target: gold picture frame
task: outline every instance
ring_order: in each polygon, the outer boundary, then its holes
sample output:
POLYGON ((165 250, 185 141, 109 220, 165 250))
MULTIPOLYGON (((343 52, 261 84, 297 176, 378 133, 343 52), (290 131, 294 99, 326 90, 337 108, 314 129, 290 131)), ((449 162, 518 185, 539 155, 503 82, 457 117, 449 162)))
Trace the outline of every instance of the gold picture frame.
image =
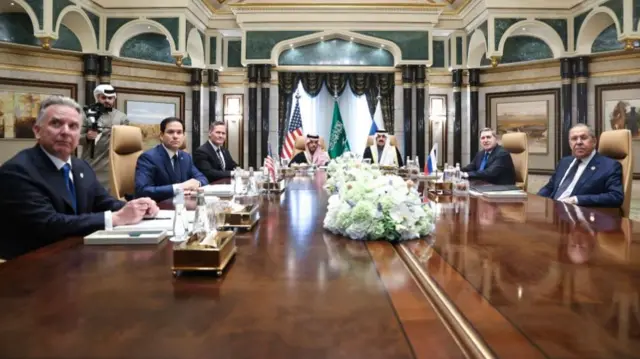
MULTIPOLYGON (((141 128, 143 132, 143 149, 146 150, 159 144, 160 123, 164 118, 171 117, 176 117, 182 120, 186 128, 185 109, 185 92, 178 92, 140 89, 116 87, 117 96, 116 103, 116 108, 124 112, 129 120, 131 125, 136 126, 141 128)), ((185 141, 189 141, 188 137, 185 141)))
POLYGON ((558 161, 560 160, 561 126, 562 121, 560 107, 560 88, 549 88, 540 90, 487 93, 485 102, 486 112, 486 127, 492 128, 497 133, 499 142, 503 133, 515 131, 527 133, 529 150, 529 172, 533 174, 552 174, 558 161))

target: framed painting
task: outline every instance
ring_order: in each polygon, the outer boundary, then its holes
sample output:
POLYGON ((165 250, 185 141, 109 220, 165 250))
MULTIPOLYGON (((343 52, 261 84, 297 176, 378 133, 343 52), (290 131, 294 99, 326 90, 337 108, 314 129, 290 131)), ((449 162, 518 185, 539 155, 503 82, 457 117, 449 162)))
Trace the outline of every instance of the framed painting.
POLYGON ((560 156, 560 128, 561 124, 560 105, 560 89, 541 89, 543 90, 521 91, 494 93, 487 93, 486 98, 486 126, 495 130, 500 143, 503 134, 513 132, 522 132, 527 133, 529 157, 529 173, 544 174, 552 173, 560 156))
POLYGON ((442 167, 447 161, 447 140, 448 136, 447 113, 447 108, 448 98, 446 94, 434 94, 429 96, 429 138, 427 151, 430 151, 434 143, 438 143, 437 158, 438 162, 442 167))
POLYGON ((64 83, 4 78, 0 78, 0 139, 35 139, 32 129, 37 117, 41 102, 47 97, 53 95, 57 95, 69 97, 77 101, 77 84, 73 83, 64 83))
MULTIPOLYGON (((600 85, 595 86, 596 97, 595 102, 595 129, 598 136, 604 131, 619 129, 627 129, 631 132, 633 141, 632 146, 635 153, 640 150, 640 82, 627 83, 600 85)), ((640 157, 634 157, 633 169, 640 169, 640 157)), ((640 178, 640 172, 634 171, 633 177, 636 179, 640 178)))
POLYGON ((185 92, 174 92, 116 87, 117 95, 116 107, 125 113, 130 122, 130 125, 141 128, 143 136, 144 150, 154 147, 159 143, 160 131, 160 122, 167 117, 176 117, 184 121, 186 127, 185 114, 185 92))

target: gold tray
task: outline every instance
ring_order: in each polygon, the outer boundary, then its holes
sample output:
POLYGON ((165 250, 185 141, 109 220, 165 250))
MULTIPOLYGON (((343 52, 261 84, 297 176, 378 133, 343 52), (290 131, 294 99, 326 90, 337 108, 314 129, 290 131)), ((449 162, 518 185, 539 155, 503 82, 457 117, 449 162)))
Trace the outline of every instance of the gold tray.
POLYGON ((263 184, 263 188, 270 192, 280 193, 284 191, 286 187, 286 184, 284 179, 280 179, 276 182, 266 182, 263 184))
POLYGON ((178 271, 209 271, 214 272, 217 276, 221 275, 228 264, 235 254, 237 250, 235 238, 235 232, 231 231, 218 232, 218 238, 221 244, 218 248, 213 248, 201 246, 195 241, 190 241, 175 245, 173 249, 173 259, 172 268, 174 276, 178 275, 178 271))
POLYGON ((441 192, 445 194, 451 194, 453 190, 453 183, 451 182, 445 182, 433 180, 428 180, 427 183, 427 188, 429 192, 441 192))
POLYGON ((278 171, 278 177, 282 178, 283 177, 291 177, 295 176, 295 169, 291 168, 280 168, 278 171))
POLYGON ((437 203, 453 203, 455 198, 451 195, 447 194, 441 194, 439 195, 429 191, 428 196, 429 200, 430 200, 437 203))
POLYGON ((259 206, 257 203, 252 205, 247 205, 243 211, 239 212, 226 213, 224 228, 235 228, 247 230, 251 230, 260 219, 259 206))

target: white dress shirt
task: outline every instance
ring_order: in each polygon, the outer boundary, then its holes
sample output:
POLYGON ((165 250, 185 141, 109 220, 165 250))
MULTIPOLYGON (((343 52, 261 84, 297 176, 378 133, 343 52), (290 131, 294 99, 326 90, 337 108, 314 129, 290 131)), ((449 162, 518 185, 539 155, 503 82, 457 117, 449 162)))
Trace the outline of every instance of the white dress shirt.
MULTIPOLYGON (((561 200, 570 197, 573 191, 575 186, 589 163, 596 154, 595 148, 590 155, 582 160, 582 161, 579 165, 573 180, 566 189, 557 200, 561 200)), ((563 176, 562 180, 559 185, 562 185, 566 176, 569 171, 575 163, 576 159, 575 157, 569 166, 567 170, 563 176)), ((576 201, 577 204, 577 198, 576 201)))
MULTIPOLYGON (((56 167, 59 172, 65 164, 69 164, 71 170, 72 168, 72 163, 70 157, 66 162, 57 157, 56 157, 49 153, 42 147, 40 147, 53 163, 56 167)), ((109 211, 104 212, 105 226, 105 230, 109 230, 113 229, 112 218, 112 213, 113 212, 109 211)), ((69 173, 69 177, 71 181, 75 183, 72 172, 70 169, 69 173)))

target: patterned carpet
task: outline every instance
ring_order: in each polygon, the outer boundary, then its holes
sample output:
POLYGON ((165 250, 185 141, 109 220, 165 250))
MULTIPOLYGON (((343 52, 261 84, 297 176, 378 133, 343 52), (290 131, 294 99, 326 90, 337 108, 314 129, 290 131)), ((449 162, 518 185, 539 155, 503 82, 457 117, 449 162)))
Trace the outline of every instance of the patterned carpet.
MULTIPOLYGON (((631 211, 630 218, 634 220, 640 220, 640 181, 633 181, 632 190, 631 211)), ((529 181, 528 192, 533 193, 537 193, 538 190, 548 182, 549 176, 539 175, 529 175, 529 181)))

